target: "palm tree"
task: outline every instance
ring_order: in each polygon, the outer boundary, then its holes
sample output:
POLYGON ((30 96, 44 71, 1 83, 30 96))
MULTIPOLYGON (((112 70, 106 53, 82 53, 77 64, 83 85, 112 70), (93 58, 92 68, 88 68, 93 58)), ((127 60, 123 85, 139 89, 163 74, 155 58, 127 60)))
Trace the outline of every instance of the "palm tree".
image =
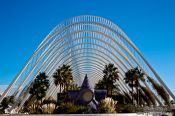
POLYGON ((63 86, 63 78, 62 74, 63 72, 60 67, 54 72, 53 76, 54 80, 54 83, 57 87, 59 84, 60 88, 60 94, 63 86))
POLYGON ((5 97, 2 101, 0 105, 1 108, 3 113, 5 113, 5 109, 9 107, 9 101, 8 97, 5 97))
POLYGON ((33 85, 30 89, 29 92, 31 95, 31 100, 33 100, 33 103, 36 99, 37 101, 37 108, 38 110, 39 102, 41 106, 42 99, 46 96, 46 92, 50 85, 49 83, 48 76, 46 76, 45 72, 43 72, 38 75, 36 77, 33 83, 33 85))
POLYGON ((115 84, 111 87, 113 88, 112 95, 114 94, 115 95, 120 94, 120 92, 119 85, 117 84, 115 84))
POLYGON ((117 80, 119 80, 118 72, 117 67, 113 66, 115 65, 110 63, 107 65, 105 65, 105 69, 103 71, 104 75, 102 81, 103 79, 104 86, 106 86, 107 92, 108 97, 110 95, 112 95, 112 92, 114 88, 113 88, 115 83, 116 83, 117 80))
POLYGON ((134 80, 133 76, 132 78, 133 74, 132 70, 129 70, 129 71, 125 73, 125 79, 124 77, 125 83, 129 85, 130 88, 131 86, 132 91, 131 92, 132 100, 132 104, 134 104, 134 100, 133 102, 134 99, 133 98, 134 94, 133 96, 134 86, 134 80))
POLYGON ((80 88, 80 86, 73 81, 70 83, 69 89, 72 90, 79 90, 80 88))
POLYGON ((58 69, 56 69, 55 73, 53 75, 55 85, 58 86, 59 84, 60 88, 60 94, 62 90, 62 87, 64 92, 67 91, 73 79, 72 74, 72 72, 70 71, 72 71, 69 65, 63 65, 62 67, 58 67, 58 69))
POLYGON ((9 108, 9 104, 14 104, 15 103, 14 96, 9 96, 5 97, 2 101, 0 105, 0 109, 1 109, 3 113, 5 113, 5 109, 9 108))
MULTIPOLYGON (((106 89, 107 91, 107 84, 104 80, 104 77, 103 79, 98 81, 99 82, 95 84, 95 89, 106 89)), ((111 94, 112 93, 111 95, 115 94, 115 95, 119 94, 120 90, 118 87, 118 84, 115 84, 111 85, 112 90, 111 94)))
POLYGON ((98 83, 95 84, 95 89, 107 89, 106 86, 106 85, 103 79, 101 80, 99 80, 98 83))
POLYGON ((124 79, 126 84, 128 84, 132 89, 131 93, 132 95, 132 101, 134 105, 134 86, 136 89, 138 98, 137 101, 138 106, 139 104, 139 91, 140 83, 139 82, 140 80, 145 81, 144 77, 144 73, 142 73, 142 71, 137 68, 139 67, 134 68, 129 70, 125 73, 125 78, 124 79))
POLYGON ((72 69, 71 70, 70 65, 63 65, 64 74, 63 72, 64 80, 63 78, 64 85, 64 89, 66 92, 69 88, 69 87, 71 84, 73 80, 72 71, 71 73, 72 69))

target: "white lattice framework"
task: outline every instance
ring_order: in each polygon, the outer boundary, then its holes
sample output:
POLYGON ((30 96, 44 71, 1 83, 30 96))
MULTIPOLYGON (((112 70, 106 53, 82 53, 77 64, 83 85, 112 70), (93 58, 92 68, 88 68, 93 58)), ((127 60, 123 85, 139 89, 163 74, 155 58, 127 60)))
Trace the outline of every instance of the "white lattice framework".
MULTIPOLYGON (((48 95, 56 98, 57 93, 59 89, 54 85, 52 76, 56 68, 64 64, 68 64, 72 67, 73 77, 74 81, 78 84, 81 84, 86 73, 90 79, 92 85, 94 85, 99 79, 103 77, 102 71, 105 65, 109 63, 113 63, 118 69, 120 78, 118 82, 121 92, 129 92, 130 88, 125 84, 123 79, 126 71, 130 69, 135 67, 139 67, 146 74, 145 79, 146 79, 146 76, 151 76, 159 83, 164 87, 171 97, 171 98, 175 100, 175 97, 168 87, 164 83, 159 76, 143 56, 138 49, 134 44, 128 37, 117 25, 110 21, 104 18, 96 16, 87 15, 77 16, 66 20, 57 25, 45 38, 38 47, 33 53, 29 59, 4 92, 0 100, 0 101, 9 94, 11 94, 21 99, 22 98, 21 107, 30 95, 27 91, 28 91, 32 82, 39 73, 45 71, 49 77, 51 86, 47 92, 48 95), (15 91, 11 90, 16 86, 15 91), (20 89, 25 87, 22 92, 20 89)), ((154 91, 154 96, 159 104, 162 105, 162 100, 158 97, 154 91)), ((146 81, 141 84, 151 89, 150 83, 146 81)))

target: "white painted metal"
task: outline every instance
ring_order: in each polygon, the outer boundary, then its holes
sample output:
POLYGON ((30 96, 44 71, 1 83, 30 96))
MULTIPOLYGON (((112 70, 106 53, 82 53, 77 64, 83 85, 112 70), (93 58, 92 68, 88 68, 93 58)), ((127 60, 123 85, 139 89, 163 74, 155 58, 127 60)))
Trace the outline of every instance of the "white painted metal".
MULTIPOLYGON (((76 82, 80 84, 81 82, 82 75, 87 73, 94 78, 99 78, 103 75, 98 71, 103 69, 102 65, 110 63, 114 63, 119 69, 121 79, 125 78, 124 77, 124 73, 129 69, 138 66, 147 76, 151 76, 155 79, 161 84, 162 84, 173 100, 175 100, 175 97, 168 87, 164 83, 159 76, 151 66, 146 60, 135 45, 119 27, 112 22, 104 18, 96 16, 86 15, 82 15, 65 20, 55 27, 41 43, 31 56, 29 59, 10 84, 1 96, 0 101, 11 92, 12 88, 16 85, 17 87, 13 95, 17 96, 23 86, 29 86, 35 78, 38 73, 44 70, 48 75, 53 85, 53 80, 52 76, 56 68, 61 65, 65 63, 70 64, 73 69, 73 75, 76 82), (88 63, 93 63, 89 66, 88 63), (93 72, 88 72, 89 69, 93 72), (76 72, 77 69, 80 72, 76 72), (86 59, 89 58, 89 61, 86 59), (83 59, 81 55, 83 55, 83 59)), ((125 85, 123 80, 120 80, 121 90, 124 91, 128 91, 129 89, 127 85, 125 85)), ((54 86, 52 85, 48 93, 55 96, 56 92, 54 86)), ((160 99, 156 95, 155 98, 159 104, 162 104, 160 99)), ((22 106, 25 101, 29 97, 28 93, 20 106, 22 106)), ((149 88, 151 87, 148 82, 142 83, 149 88)), ((99 79, 95 79, 96 81, 99 79)))

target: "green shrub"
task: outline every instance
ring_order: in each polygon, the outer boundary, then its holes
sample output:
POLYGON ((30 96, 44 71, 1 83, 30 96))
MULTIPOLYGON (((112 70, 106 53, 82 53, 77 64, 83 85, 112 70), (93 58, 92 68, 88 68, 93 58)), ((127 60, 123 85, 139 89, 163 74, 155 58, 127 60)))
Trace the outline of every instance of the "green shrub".
POLYGON ((137 107, 131 104, 117 104, 116 111, 119 113, 130 113, 143 112, 143 108, 141 107, 137 107))
POLYGON ((118 104, 116 108, 117 112, 120 113, 134 113, 135 112, 134 105, 128 104, 127 105, 121 104, 120 105, 118 104))
POLYGON ((4 112, 1 108, 0 110, 0 114, 3 114, 4 112))
POLYGON ((77 109, 76 113, 79 114, 89 113, 89 108, 86 106, 80 106, 82 105, 78 106, 80 105, 76 106, 78 107, 78 111, 77 109))
POLYGON ((77 114, 75 113, 79 114, 80 112, 80 114, 84 113, 88 113, 88 107, 74 104, 75 103, 69 102, 64 102, 66 103, 61 103, 55 111, 56 114, 77 114))
POLYGON ((68 103, 61 103, 59 107, 58 105, 58 108, 57 108, 55 113, 63 114, 67 114, 74 113, 78 110, 76 106, 72 103, 70 102, 66 102, 68 103))

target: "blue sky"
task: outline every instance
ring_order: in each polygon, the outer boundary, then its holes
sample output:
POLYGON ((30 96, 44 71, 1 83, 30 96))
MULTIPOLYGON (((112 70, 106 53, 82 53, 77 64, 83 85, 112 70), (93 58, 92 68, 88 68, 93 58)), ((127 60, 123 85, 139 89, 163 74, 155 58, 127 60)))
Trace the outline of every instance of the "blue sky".
POLYGON ((175 80, 175 16, 175 0, 0 0, 0 51, 1 55, 0 60, 0 85, 6 85, 10 83, 10 82, 22 67, 26 61, 39 44, 48 33, 61 21, 70 17, 85 14, 96 15, 104 17, 112 21, 124 30, 124 31, 131 39, 137 46, 146 58, 152 65, 162 78, 175 94, 175 88, 174 84, 175 80))

